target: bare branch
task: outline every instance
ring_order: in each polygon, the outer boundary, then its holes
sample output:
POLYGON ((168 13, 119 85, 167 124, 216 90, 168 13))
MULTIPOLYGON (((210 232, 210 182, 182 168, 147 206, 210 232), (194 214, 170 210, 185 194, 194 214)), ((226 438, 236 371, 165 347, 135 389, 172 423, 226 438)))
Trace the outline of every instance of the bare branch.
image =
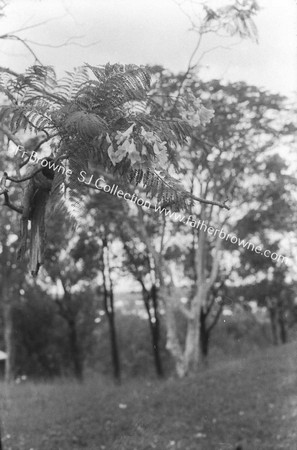
POLYGON ((219 45, 204 51, 201 54, 195 65, 196 66, 200 65, 199 64, 206 54, 210 53, 218 49, 228 50, 232 50, 231 49, 230 47, 234 47, 240 45, 241 43, 242 42, 237 42, 239 43, 231 44, 228 46, 219 45))
POLYGON ((52 44, 44 44, 34 41, 27 39, 26 40, 28 43, 42 47, 57 48, 68 46, 72 45, 84 48, 87 48, 95 45, 102 41, 99 40, 95 41, 88 44, 82 44, 78 42, 73 42, 71 41, 72 39, 84 37, 85 36, 76 36, 68 38, 65 42, 56 45, 52 44))
POLYGON ((27 181, 34 177, 35 175, 43 170, 42 166, 41 168, 39 168, 35 171, 28 175, 20 179, 21 178, 17 178, 11 177, 7 175, 7 180, 11 181, 15 183, 21 183, 25 181, 27 181))
MULTIPOLYGON (((61 16, 59 16, 52 18, 46 20, 35 24, 26 26, 9 32, 14 34, 23 31, 31 29, 47 24, 51 21, 65 17, 65 15, 61 16)), ((0 39, 6 39, 4 38, 8 35, 6 34, 2 35, 0 35, 0 39)))
POLYGON ((2 39, 7 39, 16 40, 22 43, 32 55, 37 63, 41 65, 43 65, 40 60, 30 46, 27 44, 26 40, 19 37, 15 35, 11 34, 7 34, 2 37, 0 37, 2 39))
POLYGON ((16 206, 11 203, 9 197, 8 192, 4 192, 4 206, 6 206, 22 215, 23 212, 23 209, 16 206))
MULTIPOLYGON (((196 196, 190 193, 186 192, 185 194, 187 198, 190 198, 201 203, 215 205, 220 207, 224 209, 230 210, 230 207, 227 206, 225 201, 224 203, 216 201, 210 200, 196 196)), ((158 173, 154 172, 155 175, 165 184, 171 189, 172 189, 172 185, 171 187, 158 173)))
POLYGON ((228 200, 228 199, 224 202, 223 203, 221 202, 204 199, 200 197, 198 197, 190 194, 187 196, 191 198, 194 200, 198 201, 198 202, 207 204, 219 206, 221 208, 225 209, 230 210, 230 207, 226 205, 226 203, 228 200))
POLYGON ((0 195, 5 194, 3 193, 8 192, 8 190, 6 186, 7 177, 7 173, 5 171, 3 175, 3 176, 0 181, 0 195))
POLYGON ((24 147, 24 146, 17 136, 14 135, 9 129, 6 125, 2 124, 0 125, 0 129, 8 138, 10 140, 16 145, 19 147, 24 147))
POLYGON ((0 72, 8 73, 9 74, 13 76, 18 77, 20 74, 10 69, 11 68, 0 67, 0 72))

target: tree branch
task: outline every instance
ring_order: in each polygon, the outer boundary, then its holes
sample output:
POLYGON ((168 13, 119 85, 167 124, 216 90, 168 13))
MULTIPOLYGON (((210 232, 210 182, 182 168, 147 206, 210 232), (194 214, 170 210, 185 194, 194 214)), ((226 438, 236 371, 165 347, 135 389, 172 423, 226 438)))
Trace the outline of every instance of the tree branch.
POLYGON ((21 183, 25 181, 29 180, 35 176, 35 175, 43 170, 42 166, 41 168, 37 169, 29 175, 26 176, 20 179, 18 178, 11 177, 6 174, 7 176, 7 180, 11 181, 15 183, 21 183))
POLYGON ((18 207, 14 205, 10 202, 8 192, 4 192, 4 206, 6 206, 20 214, 24 213, 23 212, 23 209, 18 207))
POLYGON ((31 48, 26 42, 25 40, 15 35, 11 34, 7 34, 0 37, 2 39, 7 39, 16 40, 22 43, 32 55, 34 58, 35 62, 36 62, 42 66, 43 65, 35 53, 31 48))
MULTIPOLYGON (((188 192, 185 192, 184 195, 188 198, 190 198, 201 203, 215 205, 220 207, 224 209, 230 210, 230 206, 229 208, 226 204, 227 199, 224 203, 211 200, 208 200, 204 198, 198 197, 188 192)), ((175 189, 167 183, 159 174, 154 171, 154 173, 162 182, 163 183, 168 186, 169 189, 175 189)))
POLYGON ((17 136, 14 135, 9 129, 6 125, 2 124, 0 125, 0 129, 8 138, 10 140, 16 145, 19 147, 24 147, 24 146, 17 136))
POLYGON ((5 171, 3 175, 3 176, 0 181, 0 195, 6 193, 4 192, 8 192, 8 190, 6 186, 7 177, 7 173, 5 171))
POLYGON ((18 77, 20 74, 14 71, 9 68, 0 67, 0 72, 7 73, 13 76, 18 77))
POLYGON ((26 41, 30 43, 41 47, 58 48, 72 45, 84 48, 87 48, 95 45, 101 41, 99 40, 95 41, 90 43, 91 44, 82 44, 78 42, 71 42, 72 39, 84 37, 85 36, 74 36, 69 38, 63 43, 55 45, 51 44, 42 44, 38 42, 30 40, 27 39, 26 41))

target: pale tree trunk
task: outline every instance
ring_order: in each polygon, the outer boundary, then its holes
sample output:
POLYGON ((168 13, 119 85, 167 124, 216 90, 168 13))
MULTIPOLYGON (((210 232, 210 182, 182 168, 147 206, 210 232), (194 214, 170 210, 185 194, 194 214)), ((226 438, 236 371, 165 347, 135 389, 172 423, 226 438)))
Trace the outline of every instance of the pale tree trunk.
POLYGON ((199 348, 197 344, 199 341, 199 321, 196 316, 192 319, 188 319, 186 339, 185 343, 184 356, 184 366, 185 374, 190 373, 196 372, 198 370, 199 358, 199 348))
POLYGON ((176 308, 174 299, 170 292, 169 293, 165 287, 161 291, 161 297, 163 301, 165 308, 166 339, 166 348, 169 352, 173 358, 175 364, 175 368, 177 375, 181 378, 185 376, 186 372, 184 364, 183 350, 178 338, 177 326, 175 314, 176 308))
POLYGON ((165 308, 166 330, 167 334, 166 339, 166 348, 170 353, 175 363, 175 369, 178 377, 182 378, 191 373, 197 372, 199 364, 200 350, 200 314, 201 306, 205 303, 208 291, 207 285, 199 286, 196 294, 189 309, 184 307, 177 296, 175 290, 176 289, 172 280, 170 289, 168 288, 163 289, 163 293, 162 297, 164 301, 165 308), (185 345, 183 347, 181 344, 178 337, 178 330, 176 320, 176 311, 178 310, 182 312, 187 321, 187 328, 185 341, 185 345))
POLYGON ((186 373, 192 373, 197 372, 199 366, 201 345, 200 342, 201 337, 200 330, 200 314, 202 309, 205 305, 211 288, 217 277, 219 266, 219 254, 221 246, 221 240, 217 237, 215 244, 211 273, 207 279, 206 274, 206 257, 205 252, 207 242, 205 232, 200 232, 198 244, 195 255, 196 283, 196 293, 191 303, 189 310, 189 314, 185 314, 186 313, 185 309, 181 309, 187 317, 188 321, 187 332, 184 352, 185 368, 186 373))
MULTIPOLYGON (((199 243, 197 247, 195 256, 196 286, 196 293, 189 307, 185 308, 176 295, 173 277, 172 278, 170 267, 165 267, 171 278, 171 282, 169 286, 165 281, 164 274, 165 269, 162 255, 163 247, 162 248, 163 238, 161 240, 160 250, 157 251, 151 240, 144 225, 142 214, 140 211, 139 215, 141 219, 141 235, 153 259, 154 269, 158 277, 160 297, 163 301, 165 308, 166 340, 166 348, 173 358, 177 375, 182 378, 192 372, 196 372, 199 364, 200 350, 200 314, 201 308, 205 305, 209 292, 217 277, 219 266, 219 255, 222 242, 217 235, 215 243, 212 268, 208 278, 206 276, 206 265, 205 252, 207 243, 206 236, 204 231, 200 232, 199 239, 199 243), (176 314, 177 308, 183 313, 187 321, 187 329, 185 343, 185 347, 182 346, 178 336, 178 331, 176 319, 176 314)), ((163 235, 165 227, 165 220, 164 222, 163 235)))
POLYGON ((191 315, 188 319, 187 331, 184 354, 186 373, 192 373, 197 372, 199 364, 200 356, 200 312, 202 307, 205 303, 208 294, 207 287, 204 282, 204 284, 199 286, 196 295, 193 300, 191 307, 191 315))
POLYGON ((157 251, 148 233, 144 223, 142 210, 140 208, 138 212, 141 236, 146 245, 150 255, 151 263, 150 262, 151 268, 155 273, 159 283, 159 297, 165 308, 166 341, 166 348, 174 359, 176 373, 179 377, 183 377, 185 374, 183 352, 181 345, 178 338, 177 326, 175 314, 176 310, 176 303, 172 289, 173 286, 169 286, 165 283, 164 274, 164 268, 162 252, 163 252, 163 241, 166 223, 164 219, 161 242, 159 251, 157 251))
MULTIPOLYGON (((195 262, 197 274, 196 293, 188 308, 184 307, 172 292, 167 293, 165 292, 163 297, 166 310, 167 342, 166 347, 171 354, 175 362, 176 373, 179 377, 183 377, 191 373, 196 373, 199 367, 200 355, 200 314, 201 310, 205 305, 211 288, 217 277, 219 266, 219 256, 221 245, 221 240, 217 239, 215 243, 212 268, 208 278, 206 278, 205 261, 205 251, 206 241, 205 234, 201 233, 195 257, 195 262), (182 312, 187 321, 187 328, 184 349, 180 343, 178 337, 175 313, 177 308, 182 312)), ((174 289, 173 278, 171 284, 174 289)))
POLYGON ((191 307, 188 309, 183 306, 182 305, 177 297, 173 292, 172 288, 170 292, 165 293, 164 297, 167 338, 166 348, 170 353, 174 360, 176 373, 181 378, 191 373, 197 372, 199 366, 200 352, 200 311, 203 304, 205 303, 208 291, 206 285, 199 287, 196 295, 192 302, 191 307), (178 332, 176 320, 176 312, 178 308, 181 311, 187 320, 187 327, 184 348, 181 344, 178 337, 178 332))

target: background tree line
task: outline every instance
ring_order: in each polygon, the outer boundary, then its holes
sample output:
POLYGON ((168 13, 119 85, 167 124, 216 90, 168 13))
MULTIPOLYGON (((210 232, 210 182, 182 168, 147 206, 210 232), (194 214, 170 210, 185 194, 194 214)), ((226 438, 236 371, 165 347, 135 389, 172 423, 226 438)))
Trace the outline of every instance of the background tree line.
MULTIPOLYGON (((90 190, 84 197, 86 215, 81 220, 77 233, 73 234, 60 212, 48 221, 48 245, 45 257, 44 273, 35 282, 25 274, 25 263, 16 263, 18 226, 15 212, 2 208, 1 259, 7 271, 1 273, 2 300, 3 348, 7 349, 9 357, 6 367, 7 379, 23 374, 46 377, 73 374, 81 380, 85 368, 105 370, 110 366, 116 379, 120 379, 121 368, 128 373, 147 372, 147 368, 154 365, 158 376, 167 375, 175 370, 180 376, 198 370, 200 358, 208 359, 212 334, 217 354, 239 352, 241 343, 243 349, 287 341, 293 335, 296 313, 296 287, 291 275, 291 267, 209 235, 204 231, 185 226, 153 211, 145 212, 142 208, 101 191, 90 190), (120 277, 135 281, 139 288, 138 294, 132 293, 130 302, 125 294, 114 294, 120 277), (255 301, 256 309, 251 309, 251 301, 255 301)), ((196 96, 210 102, 215 114, 212 125, 194 134, 189 145, 180 148, 181 169, 184 182, 190 192, 199 192, 200 197, 207 197, 208 192, 227 192, 234 208, 229 212, 207 204, 191 205, 189 213, 211 226, 224 227, 227 231, 277 252, 282 253, 284 239, 294 232, 296 213, 293 195, 296 185, 287 163, 277 152, 271 153, 271 146, 291 145, 292 125, 284 98, 241 83, 224 86, 216 80, 205 84, 192 77, 186 84, 196 96)), ((159 67, 150 69, 156 75, 151 94, 166 100, 177 90, 179 78, 159 67)), ((14 164, 13 157, 7 151, 7 137, 2 136, 3 168, 14 164)), ((17 198, 17 188, 11 191, 10 198, 17 198)), ((26 148, 29 152, 35 141, 29 140, 26 148)), ((141 196, 143 192, 137 188, 135 192, 141 196)), ((163 111, 169 106, 162 104, 163 111)))

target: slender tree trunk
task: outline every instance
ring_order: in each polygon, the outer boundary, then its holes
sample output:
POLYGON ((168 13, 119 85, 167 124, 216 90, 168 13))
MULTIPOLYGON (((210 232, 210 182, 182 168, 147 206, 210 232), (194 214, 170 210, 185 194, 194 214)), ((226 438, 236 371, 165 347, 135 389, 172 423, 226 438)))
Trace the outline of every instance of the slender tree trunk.
POLYGON ((83 377, 83 365, 80 348, 79 346, 76 325, 75 320, 68 320, 69 332, 69 336, 70 350, 71 358, 73 365, 73 369, 75 377, 80 381, 82 381, 83 377))
POLYGON ((208 356, 209 346, 209 342, 210 334, 208 329, 207 328, 206 320, 207 316, 207 315, 202 307, 200 314, 200 344, 201 354, 205 360, 208 356))
POLYGON ((157 374, 160 378, 164 376, 162 361, 160 353, 160 322, 159 317, 158 304, 157 289, 155 284, 154 284, 151 291, 153 308, 154 312, 154 322, 151 321, 152 329, 152 334, 153 348, 155 365, 157 374))
POLYGON ((4 335, 5 347, 7 358, 5 361, 5 381, 8 383, 14 380, 14 348, 13 331, 12 310, 12 306, 9 302, 5 302, 4 307, 4 335))
POLYGON ((150 332, 151 334, 152 346, 154 361, 156 373, 158 377, 162 378, 164 375, 161 357, 160 354, 160 347, 159 343, 160 339, 160 324, 159 320, 158 311, 157 290, 155 285, 153 285, 150 293, 146 290, 144 285, 142 282, 143 294, 143 298, 146 310, 148 315, 150 332), (153 317, 151 313, 151 309, 150 300, 152 300, 152 307, 154 311, 153 317))
POLYGON ((114 320, 114 316, 109 316, 110 328, 111 339, 112 357, 113 362, 114 376, 116 380, 120 381, 121 375, 120 364, 118 348, 117 342, 116 329, 114 320))
POLYGON ((109 311, 107 314, 109 325, 110 336, 111 348, 112 359, 113 369, 114 378, 118 381, 120 381, 121 376, 120 363, 118 347, 117 340, 117 336, 115 323, 114 310, 113 303, 112 301, 112 305, 109 309, 109 311))
POLYGON ((288 343, 287 342, 288 338, 287 337, 287 330, 286 323, 284 315, 284 310, 282 305, 280 304, 278 304, 278 318, 279 330, 280 340, 282 344, 288 343))
POLYGON ((151 330, 153 347, 153 352, 155 367, 157 376, 161 379, 164 375, 163 367, 160 353, 159 338, 159 331, 157 327, 152 322, 151 326, 151 330))
POLYGON ((269 308, 270 319, 272 336, 272 340, 273 344, 277 346, 278 345, 278 341, 277 324, 277 313, 276 309, 271 307, 272 308, 269 308))
POLYGON ((68 334, 70 354, 73 369, 73 373, 77 380, 82 381, 83 377, 83 361, 82 356, 77 330, 76 317, 76 313, 72 310, 71 305, 72 300, 71 296, 71 292, 67 289, 63 280, 60 274, 60 279, 62 283, 64 290, 64 296, 63 300, 56 299, 56 303, 59 309, 60 314, 65 321, 67 325, 68 329, 68 334))
POLYGON ((7 359, 5 361, 5 374, 4 376, 7 383, 13 381, 14 377, 14 349, 13 326, 12 309, 13 309, 11 300, 9 297, 9 290, 6 284, 6 280, 3 280, 4 284, 2 287, 3 311, 4 321, 4 334, 5 350, 7 355, 7 359))
POLYGON ((113 373, 115 379, 120 383, 121 377, 121 371, 119 354, 115 320, 114 305, 113 286, 111 277, 108 244, 106 236, 102 240, 103 244, 102 265, 103 284, 104 294, 104 305, 109 325, 110 338, 113 373), (110 288, 106 287, 108 282, 109 287, 110 288))
POLYGON ((215 253, 213 257, 211 272, 208 278, 206 276, 206 260, 207 242, 205 232, 200 232, 197 246, 195 249, 195 263, 194 265, 196 273, 195 279, 196 287, 196 294, 191 303, 190 309, 186 316, 188 320, 187 333, 184 354, 184 366, 185 374, 197 372, 200 357, 201 347, 200 339, 201 337, 201 331, 200 312, 206 304, 206 301, 210 291, 217 277, 219 266, 219 254, 222 243, 220 239, 217 238, 215 246, 215 253))
MULTIPOLYGON (((143 221, 143 214, 141 209, 138 209, 141 225, 142 223, 141 232, 142 238, 146 244, 152 259, 151 269, 155 271, 156 278, 159 282, 158 290, 160 299, 162 300, 165 308, 166 344, 166 348, 173 358, 175 365, 175 369, 178 377, 183 377, 185 374, 184 368, 183 353, 178 337, 175 313, 175 303, 169 292, 169 290, 165 283, 163 271, 164 270, 162 252, 163 247, 161 241, 161 248, 159 252, 156 249, 152 244, 150 236, 148 234, 143 221)), ((164 219, 163 233, 165 229, 165 221, 164 219)))

